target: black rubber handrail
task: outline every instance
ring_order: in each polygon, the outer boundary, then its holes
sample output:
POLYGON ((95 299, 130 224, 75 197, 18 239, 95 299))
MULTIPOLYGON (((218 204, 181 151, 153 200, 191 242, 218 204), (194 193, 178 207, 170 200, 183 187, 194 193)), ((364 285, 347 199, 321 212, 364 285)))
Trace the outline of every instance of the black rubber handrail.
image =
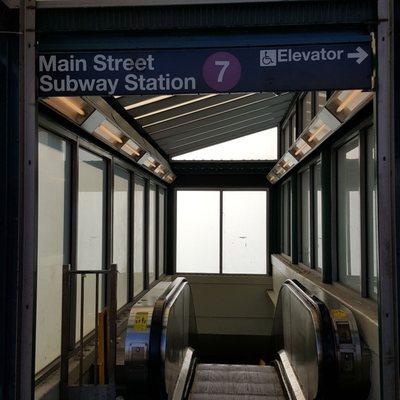
POLYGON ((289 287, 294 291, 316 310, 319 316, 321 330, 320 334, 322 350, 322 357, 318 373, 318 390, 316 398, 319 399, 325 399, 334 398, 334 384, 337 373, 336 368, 336 356, 334 335, 333 328, 329 311, 324 302, 314 295, 304 286, 296 280, 290 279, 284 282, 285 286, 289 287))
POLYGON ((187 282, 186 278, 180 277, 182 278, 176 278, 160 297, 156 301, 153 310, 149 341, 149 374, 151 385, 151 392, 154 399, 166 398, 167 395, 165 386, 163 362, 161 351, 161 343, 163 328, 163 320, 165 308, 169 302, 175 295, 178 292, 184 287, 187 282))

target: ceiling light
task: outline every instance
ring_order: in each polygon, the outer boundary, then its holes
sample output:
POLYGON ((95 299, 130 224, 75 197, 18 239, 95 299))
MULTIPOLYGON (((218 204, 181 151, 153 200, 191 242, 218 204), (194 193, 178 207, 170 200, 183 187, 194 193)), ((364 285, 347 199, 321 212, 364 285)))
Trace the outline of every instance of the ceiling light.
POLYGON ((93 133, 98 135, 102 138, 114 144, 122 144, 123 142, 122 138, 122 134, 119 130, 118 128, 117 128, 107 121, 104 121, 97 127, 93 133))
POLYGON ((169 183, 172 183, 176 178, 176 177, 171 171, 170 173, 166 175, 163 179, 169 183))
POLYGON ((121 150, 125 152, 131 156, 140 157, 142 151, 141 150, 139 146, 133 141, 129 139, 121 146, 121 150))
POLYGON ((158 167, 159 163, 156 163, 156 160, 148 153, 146 153, 143 157, 138 160, 138 162, 139 164, 144 166, 148 169, 152 171, 153 171, 158 167))
POLYGON ((216 93, 218 94, 209 94, 204 96, 200 96, 196 98, 183 102, 178 104, 163 108, 155 110, 151 112, 136 117, 134 118, 139 119, 147 117, 163 112, 171 110, 177 108, 206 99, 212 97, 218 96, 220 94, 216 93))
POLYGON ((41 100, 46 104, 69 119, 78 124, 81 125, 85 120, 95 109, 87 103, 80 97, 50 97, 41 100))
POLYGON ((312 121, 311 123, 304 131, 301 135, 302 139, 307 141, 312 148, 315 144, 320 142, 334 131, 341 125, 340 121, 327 110, 323 108, 312 121))
POLYGON ((166 170, 164 166, 160 164, 154 171, 155 174, 161 177, 162 177, 166 174, 166 170))
POLYGON ((173 96, 174 95, 160 95, 162 96, 157 96, 141 101, 125 106, 124 108, 128 111, 132 109, 140 107, 160 101, 173 96))
POLYGON ((296 142, 293 150, 294 152, 294 156, 298 158, 298 159, 305 155, 307 152, 311 150, 311 146, 305 141, 301 138, 299 138, 296 142))
MULTIPOLYGON (((233 98, 228 97, 228 100, 222 101, 216 104, 206 105, 208 106, 203 107, 187 112, 163 119, 144 125, 142 126, 145 128, 160 124, 169 121, 199 112, 216 107, 242 99, 256 94, 257 93, 246 93, 246 94, 233 98)), ((213 95, 211 96, 222 95, 220 94, 215 94, 217 95, 213 95)), ((204 100, 204 97, 200 98, 204 100)))
POLYGON ((373 92, 368 91, 364 91, 357 89, 359 90, 349 90, 339 91, 335 92, 326 105, 326 108, 342 122, 346 121, 348 119, 373 98, 373 92))

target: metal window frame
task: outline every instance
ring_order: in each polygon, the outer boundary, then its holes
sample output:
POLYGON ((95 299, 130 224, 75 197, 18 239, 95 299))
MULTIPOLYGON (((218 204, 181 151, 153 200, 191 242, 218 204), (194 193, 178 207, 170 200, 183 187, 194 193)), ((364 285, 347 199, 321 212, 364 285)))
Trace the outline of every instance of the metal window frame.
MULTIPOLYGON (((317 161, 312 164, 312 172, 311 183, 312 187, 311 194, 312 219, 312 240, 311 261, 312 269, 313 269, 320 273, 322 272, 322 269, 318 267, 317 259, 318 255, 318 252, 316 244, 317 234, 316 224, 317 220, 318 206, 316 201, 316 192, 317 194, 316 185, 316 178, 317 174, 316 171, 318 164, 321 170, 321 162, 320 157, 317 161)), ((322 209, 321 211, 321 218, 322 216, 322 209)), ((322 193, 322 187, 321 189, 321 195, 322 193)))
MULTIPOLYGON (((177 245, 177 228, 176 230, 177 222, 177 193, 180 191, 213 191, 219 193, 219 258, 218 256, 219 264, 218 272, 212 273, 206 273, 212 275, 237 276, 269 276, 269 264, 268 260, 269 250, 268 238, 269 234, 268 230, 269 224, 268 225, 269 209, 269 195, 268 188, 247 188, 239 189, 241 188, 220 187, 216 188, 208 187, 201 188, 193 187, 173 187, 175 203, 174 230, 174 239, 173 243, 174 251, 174 274, 177 273, 176 255, 177 245), (252 191, 259 192, 265 192, 266 198, 266 256, 265 273, 261 274, 231 273, 227 273, 223 272, 223 192, 250 192, 252 191)), ((195 275, 204 275, 205 272, 194 273, 188 272, 178 272, 182 274, 195 275)))
MULTIPOLYGON (((164 191, 168 187, 161 184, 144 171, 139 170, 135 165, 131 164, 99 147, 96 143, 92 143, 55 121, 43 115, 39 115, 38 124, 38 131, 42 130, 67 142, 70 146, 71 158, 70 176, 71 180, 70 187, 70 227, 69 238, 70 244, 68 255, 72 270, 76 270, 77 266, 78 240, 78 228, 79 168, 79 152, 80 148, 102 158, 105 163, 105 182, 104 195, 105 199, 104 216, 104 263, 103 268, 111 265, 113 256, 113 204, 115 167, 119 167, 129 174, 129 218, 128 241, 130 249, 128 259, 128 286, 127 301, 119 310, 123 310, 130 303, 140 298, 149 287, 144 281, 143 291, 133 296, 133 285, 134 273, 133 266, 134 248, 133 244, 134 218, 134 187, 135 177, 151 181, 157 188, 162 187, 164 191)), ((76 279, 72 279, 73 291, 70 308, 71 318, 75 322, 77 300, 77 286, 76 279)), ((36 374, 38 379, 54 370, 58 366, 59 360, 57 359, 36 374)), ((76 328, 75 324, 70 324, 70 337, 69 350, 75 349, 75 334, 76 328)), ((105 306, 107 296, 107 288, 103 286, 102 301, 105 306)), ((158 240, 155 246, 158 252, 158 240)), ((148 245, 145 238, 144 246, 148 245)))
MULTIPOLYGON (((115 180, 116 169, 118 168, 128 174, 128 217, 127 224, 128 222, 127 237, 128 248, 127 255, 127 269, 128 275, 127 284, 126 303, 120 307, 118 311, 124 308, 131 300, 130 282, 132 278, 131 261, 131 256, 130 252, 132 231, 131 222, 131 204, 133 201, 132 196, 131 177, 132 175, 130 171, 126 169, 118 163, 114 161, 112 170, 113 178, 113 184, 115 180)), ((111 262, 114 263, 114 218, 115 204, 114 200, 115 190, 115 184, 114 184, 112 193, 113 199, 112 211, 111 212, 113 217, 112 226, 112 239, 111 243, 112 253, 112 257, 111 262)))
POLYGON ((333 254, 335 254, 333 265, 333 280, 339 282, 345 286, 356 292, 363 298, 368 297, 367 289, 368 285, 367 279, 366 262, 367 245, 366 238, 366 209, 365 205, 366 193, 365 177, 366 173, 365 152, 365 140, 366 126, 368 123, 364 122, 361 127, 358 127, 347 135, 336 142, 332 145, 333 158, 332 156, 334 176, 333 185, 333 197, 335 213, 334 216, 334 234, 331 236, 334 237, 334 249, 333 254), (339 238, 338 226, 339 222, 338 217, 338 196, 339 192, 338 185, 338 150, 345 145, 357 138, 359 150, 359 160, 360 204, 360 240, 361 244, 360 277, 360 289, 359 291, 352 288, 340 281, 339 268, 339 264, 337 255, 339 250, 338 246, 339 238))
POLYGON ((298 259, 301 264, 308 268, 313 269, 313 258, 312 254, 313 250, 313 243, 312 245, 313 237, 312 233, 313 229, 312 226, 314 218, 313 217, 312 185, 313 177, 313 164, 308 164, 297 172, 299 182, 298 187, 298 217, 299 221, 298 226, 298 239, 299 243, 298 250, 298 259), (304 262, 303 256, 303 234, 302 230, 303 220, 303 200, 301 195, 303 191, 303 174, 308 171, 309 175, 308 183, 309 185, 310 198, 310 202, 308 212, 309 212, 308 221, 310 229, 309 232, 309 239, 310 261, 309 265, 304 262))
POLYGON ((292 213, 291 209, 292 197, 292 191, 291 178, 287 178, 280 186, 280 191, 281 203, 282 205, 280 214, 281 216, 281 228, 280 235, 281 233, 280 253, 286 258, 290 261, 292 261, 292 225, 292 213), (288 244, 288 248, 291 254, 286 254, 284 245, 285 241, 285 221, 284 214, 286 211, 288 214, 288 223, 287 230, 288 244), (285 203, 285 189, 287 193, 287 206, 285 203))

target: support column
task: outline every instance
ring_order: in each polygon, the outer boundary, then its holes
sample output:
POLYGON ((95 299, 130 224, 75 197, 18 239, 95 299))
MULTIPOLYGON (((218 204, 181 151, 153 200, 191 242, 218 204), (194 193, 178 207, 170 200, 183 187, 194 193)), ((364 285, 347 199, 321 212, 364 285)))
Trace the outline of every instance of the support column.
POLYGON ((398 0, 378 0, 378 30, 376 39, 378 60, 377 79, 377 94, 375 102, 375 109, 377 117, 377 155, 378 177, 378 232, 379 254, 379 325, 381 392, 381 399, 386 400, 394 400, 400 398, 399 365, 399 305, 400 267, 399 263, 400 239, 400 217, 397 208, 400 203, 400 183, 399 179, 400 165, 399 109, 394 84, 399 79, 395 72, 399 73, 398 60, 398 51, 395 47, 394 29, 398 29, 394 23, 395 10, 398 19, 398 0))
POLYGON ((20 0, 20 46, 19 81, 20 85, 19 96, 19 124, 20 182, 19 199, 20 203, 19 222, 18 305, 17 381, 16 398, 20 400, 29 400, 33 398, 34 384, 34 369, 35 321, 35 297, 37 257, 37 165, 38 151, 36 107, 36 91, 35 84, 36 80, 35 61, 35 12, 36 0, 20 0))
POLYGON ((332 175, 331 172, 331 154, 330 149, 325 149, 321 154, 321 181, 322 203, 322 246, 323 250, 322 259, 322 279, 324 283, 332 283, 332 247, 334 244, 332 241, 334 225, 331 221, 336 221, 335 211, 332 207, 331 194, 332 193, 331 188, 332 187, 331 180, 332 175))

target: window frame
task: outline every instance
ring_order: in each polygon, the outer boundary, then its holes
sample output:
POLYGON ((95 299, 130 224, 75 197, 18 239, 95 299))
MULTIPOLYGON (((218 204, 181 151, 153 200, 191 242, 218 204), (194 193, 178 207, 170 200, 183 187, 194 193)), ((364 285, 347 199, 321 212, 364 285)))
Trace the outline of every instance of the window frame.
POLYGON ((210 275, 239 276, 251 276, 253 277, 268 276, 268 256, 269 252, 268 247, 268 221, 269 209, 268 205, 270 200, 269 197, 269 192, 267 187, 236 188, 226 187, 174 187, 174 197, 175 209, 173 246, 174 256, 173 264, 174 266, 174 273, 177 273, 177 229, 177 195, 178 191, 210 191, 219 192, 220 205, 219 210, 219 268, 218 272, 212 273, 208 273, 198 272, 194 273, 190 272, 179 272, 180 275, 203 275, 205 274, 210 275), (265 266, 265 273, 260 274, 232 273, 224 273, 223 270, 223 192, 228 192, 231 191, 240 191, 247 192, 254 191, 265 192, 266 196, 266 224, 265 228, 266 232, 266 252, 267 254, 265 266))
POLYGON ((291 178, 288 178, 281 184, 280 189, 281 187, 280 196, 280 202, 283 206, 280 213, 280 235, 281 233, 279 249, 280 247, 280 254, 290 261, 292 261, 292 243, 293 239, 292 224, 292 200, 293 202, 292 195, 292 185, 291 178), (285 209, 284 198, 284 194, 285 186, 288 194, 288 202, 287 206, 288 218, 288 225, 287 229, 288 239, 288 247, 290 254, 285 253, 284 242, 285 244, 285 225, 284 227, 285 220, 284 215, 285 209))
MULTIPOLYGON (((106 184, 105 191, 105 236, 104 240, 105 262, 104 268, 110 268, 113 261, 113 211, 114 179, 115 165, 129 172, 129 187, 133 189, 134 178, 138 176, 144 179, 148 188, 150 182, 156 185, 156 193, 159 187, 163 187, 165 198, 164 223, 164 245, 166 254, 168 210, 167 206, 168 196, 168 188, 163 182, 139 167, 125 160, 122 155, 110 150, 105 149, 103 144, 98 145, 95 137, 92 143, 85 137, 89 136, 78 128, 73 130, 66 128, 63 124, 63 120, 40 113, 38 120, 38 128, 56 136, 68 142, 70 146, 71 156, 71 165, 70 216, 68 222, 70 227, 69 238, 70 244, 68 256, 72 270, 76 270, 77 264, 78 238, 78 203, 79 181, 79 152, 80 148, 104 159, 105 163, 106 184)), ((155 281, 150 285, 144 279, 143 291, 133 297, 133 245, 129 251, 128 274, 128 285, 129 291, 128 302, 120 308, 118 313, 127 309, 157 283, 159 278, 157 273, 155 281)), ((35 380, 39 381, 53 372, 58 368, 60 356, 35 374, 35 380)), ((134 198, 130 190, 129 197, 129 240, 133 240, 134 198)), ((76 318, 77 285, 72 281, 73 303, 70 308, 72 325, 76 318)), ((75 347, 75 326, 71 326, 71 348, 75 347)), ((143 231, 145 248, 147 248, 147 235, 143 231)), ((85 342, 91 339, 93 331, 84 338, 85 342)), ((102 304, 106 304, 105 290, 103 290, 102 304)), ((156 254, 160 243, 156 239, 156 254)), ((148 201, 146 201, 144 209, 148 209, 148 201)), ((36 341, 36 330, 32 339, 36 341)), ((144 277, 149 275, 145 268, 144 277)), ((37 294, 35 289, 34 297, 36 302, 37 294)), ((163 261, 166 265, 166 256, 163 261)), ((158 236, 158 223, 156 229, 158 236)))
POLYGON ((344 145, 357 137, 359 146, 360 184, 360 235, 361 251, 360 284, 360 291, 352 288, 340 281, 339 270, 339 264, 337 256, 332 258, 332 280, 347 287, 354 292, 358 294, 363 298, 368 298, 375 301, 369 294, 368 258, 367 239, 367 216, 368 208, 366 204, 367 198, 367 184, 366 141, 369 128, 375 130, 373 122, 367 120, 352 130, 349 134, 335 142, 332 147, 332 179, 333 194, 332 192, 333 207, 335 211, 335 215, 332 239, 333 239, 333 246, 334 254, 338 254, 338 246, 339 239, 338 226, 339 222, 338 217, 338 150, 344 145))

